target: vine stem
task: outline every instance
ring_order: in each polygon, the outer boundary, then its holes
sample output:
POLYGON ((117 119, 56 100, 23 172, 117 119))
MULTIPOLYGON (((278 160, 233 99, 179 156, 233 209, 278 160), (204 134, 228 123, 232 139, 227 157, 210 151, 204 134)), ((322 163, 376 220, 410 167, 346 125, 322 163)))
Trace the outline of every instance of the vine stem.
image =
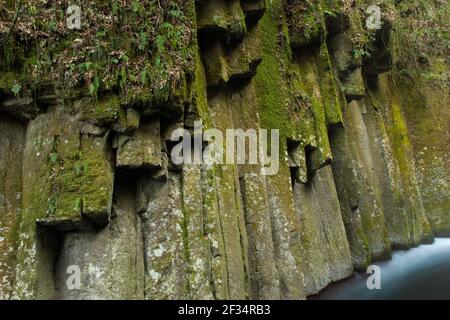
POLYGON ((14 19, 13 24, 10 29, 7 38, 9 39, 14 31, 15 27, 16 27, 19 16, 22 6, 22 1, 20 0, 18 0, 17 4, 17 8, 14 19))

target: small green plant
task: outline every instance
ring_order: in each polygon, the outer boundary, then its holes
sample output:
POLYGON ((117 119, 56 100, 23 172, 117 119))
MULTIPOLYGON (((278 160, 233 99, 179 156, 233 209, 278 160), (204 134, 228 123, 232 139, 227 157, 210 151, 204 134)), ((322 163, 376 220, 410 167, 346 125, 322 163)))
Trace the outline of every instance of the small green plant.
POLYGON ((145 85, 148 83, 147 78, 147 70, 145 69, 143 69, 140 74, 140 79, 142 84, 145 85))
POLYGON ((51 215, 54 215, 55 211, 56 213, 57 205, 57 196, 54 194, 52 194, 50 198, 48 200, 47 209, 47 213, 51 215))
POLYGON ((51 152, 53 153, 50 153, 49 157, 49 161, 53 164, 55 164, 58 160, 58 156, 56 152, 51 152))
POLYGON ((173 9, 169 10, 169 16, 171 16, 173 18, 178 19, 182 17, 182 12, 177 8, 175 9, 173 9))
POLYGON ((370 58, 371 56, 370 52, 369 52, 362 48, 357 48, 352 51, 352 54, 354 58, 361 58, 359 57, 366 58, 370 58))
POLYGON ((96 35, 97 38, 102 38, 106 36, 106 32, 105 30, 101 30, 97 32, 96 35))
POLYGON ((184 74, 193 72, 192 66, 194 26, 188 16, 194 13, 187 1, 169 0, 165 1, 143 0, 126 1, 112 0, 83 2, 83 20, 86 24, 82 34, 76 34, 59 27, 66 19, 65 11, 58 3, 48 4, 41 1, 17 1, 23 5, 22 10, 16 10, 18 19, 9 19, 3 22, 11 35, 1 38, 0 49, 3 55, 0 68, 9 71, 21 67, 24 75, 19 84, 12 86, 14 82, 7 86, 9 92, 17 96, 51 80, 55 83, 63 84, 60 89, 66 93, 72 88, 83 86, 88 93, 96 99, 99 95, 98 91, 123 90, 132 99, 138 98, 142 92, 155 91, 152 97, 160 95, 157 91, 163 91, 160 96, 167 96, 166 83, 176 84, 184 74), (28 52, 20 52, 21 48, 25 48, 32 43, 28 52), (19 28, 19 26, 32 26, 32 28, 19 28), (49 37, 53 32, 58 35, 49 37))
POLYGON ((88 173, 89 169, 89 164, 86 162, 84 162, 83 165, 83 173, 86 174, 88 173))
POLYGON ((10 88, 12 89, 10 89, 13 94, 17 97, 18 97, 20 92, 22 88, 20 84, 16 83, 10 88))
POLYGON ((47 27, 49 32, 56 32, 57 30, 57 25, 56 21, 52 20, 51 19, 48 23, 47 27))
POLYGON ((97 76, 95 76, 93 82, 89 84, 89 92, 93 98, 97 99, 97 94, 100 87, 100 78, 97 76))
POLYGON ((336 13, 333 12, 328 10, 324 10, 324 14, 335 18, 337 17, 336 13))
POLYGON ((82 202, 81 198, 77 198, 75 201, 75 205, 74 210, 76 211, 80 211, 81 209, 82 202))
POLYGON ((139 41, 138 49, 141 51, 145 51, 147 47, 148 43, 148 38, 146 33, 145 32, 141 32, 140 34, 139 41))
POLYGON ((83 173, 85 174, 89 172, 89 163, 85 162, 83 162, 83 173))
POLYGON ((77 162, 74 166, 74 171, 77 176, 81 176, 83 172, 82 169, 81 165, 78 163, 77 162))
POLYGON ((132 9, 134 13, 142 14, 144 12, 144 8, 143 7, 140 3, 139 1, 133 1, 132 4, 132 9))
POLYGON ((212 21, 213 19, 214 24, 215 24, 221 27, 225 27, 226 25, 226 23, 222 17, 218 16, 213 16, 212 21))

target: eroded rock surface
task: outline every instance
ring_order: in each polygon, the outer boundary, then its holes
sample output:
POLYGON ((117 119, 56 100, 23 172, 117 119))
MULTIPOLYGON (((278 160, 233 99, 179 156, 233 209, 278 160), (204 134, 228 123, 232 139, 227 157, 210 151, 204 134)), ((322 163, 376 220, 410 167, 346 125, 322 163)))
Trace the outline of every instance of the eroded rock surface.
MULTIPOLYGON (((100 21, 105 30, 92 28, 76 39, 60 20, 54 28, 34 34, 27 32, 27 17, 22 17, 9 35, 13 22, 3 16, 15 9, 13 4, 0 5, 0 34, 7 44, 0 47, 0 299, 303 299, 381 259, 388 259, 394 249, 406 249, 450 233, 450 214, 448 164, 448 88, 440 82, 425 82, 412 74, 407 82, 398 69, 405 58, 398 49, 393 19, 409 19, 409 11, 398 16, 383 15, 383 28, 372 32, 363 25, 363 7, 353 6, 351 1, 212 0, 154 1, 145 0, 115 8, 95 2, 85 3, 87 22, 100 21), (170 154, 177 143, 170 140, 173 130, 185 128, 193 133, 196 120, 225 134, 227 129, 279 129, 279 169, 274 175, 261 175, 262 164, 173 164, 170 154), (53 60, 30 47, 31 42, 48 41, 53 60), (71 287, 74 272, 80 272, 79 288, 71 287), (4 48, 16 49, 16 56, 4 48)), ((432 71, 448 81, 448 64, 437 55, 416 57, 432 71)), ((400 12, 394 1, 384 1, 383 12, 400 12)), ((27 1, 42 16, 50 12, 37 1, 27 1)))

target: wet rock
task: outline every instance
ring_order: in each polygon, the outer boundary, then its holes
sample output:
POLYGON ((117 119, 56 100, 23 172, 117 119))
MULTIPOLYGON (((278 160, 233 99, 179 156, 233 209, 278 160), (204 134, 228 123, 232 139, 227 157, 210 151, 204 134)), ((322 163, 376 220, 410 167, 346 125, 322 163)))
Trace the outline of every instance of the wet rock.
POLYGON ((263 16, 266 11, 267 6, 266 5, 266 0, 242 0, 241 2, 241 6, 245 14, 247 19, 255 20, 259 19, 263 16))
POLYGON ((98 125, 112 124, 124 116, 124 112, 120 104, 119 98, 116 96, 109 96, 99 99, 95 99, 92 97, 84 97, 77 99, 74 103, 74 110, 77 114, 78 120, 98 125))
POLYGON ((208 239, 205 235, 204 222, 204 212, 202 209, 203 202, 202 183, 202 178, 201 167, 198 165, 187 165, 183 167, 182 177, 183 181, 183 209, 187 232, 185 240, 188 248, 189 262, 189 290, 193 299, 213 299, 213 289, 211 285, 210 263, 211 255, 210 245, 208 239))
POLYGON ((108 222, 111 211, 112 200, 114 180, 114 170, 112 162, 112 153, 109 145, 108 134, 100 137, 81 136, 81 146, 83 173, 81 185, 82 203, 82 213, 83 217, 98 225, 104 225, 108 222))
POLYGON ((138 129, 134 133, 132 136, 122 135, 118 137, 118 144, 116 166, 120 168, 143 169, 158 168, 162 167, 161 153, 160 124, 159 119, 154 120, 143 121, 138 129))
POLYGON ((208 33, 221 34, 230 40, 235 41, 241 40, 244 37, 246 30, 245 18, 239 0, 221 1, 223 0, 210 0, 199 3, 199 11, 197 12, 198 28, 201 33, 208 33))
POLYGON ((346 238, 345 230, 339 205, 339 201, 334 184, 332 172, 330 167, 326 166, 317 172, 311 184, 306 185, 294 183, 294 197, 297 215, 301 223, 301 239, 304 265, 305 285, 306 295, 315 294, 330 283, 350 276, 353 271, 353 267, 350 254, 350 250, 346 238))
POLYGON ((362 56, 355 57, 354 52, 354 45, 351 38, 349 34, 343 33, 338 35, 331 38, 330 43, 330 49, 332 50, 334 62, 338 72, 340 78, 342 79, 349 75, 355 69, 362 66, 362 56))
POLYGON ((61 253, 55 261, 55 278, 56 290, 54 298, 68 300, 98 299, 102 300, 117 299, 144 299, 144 270, 142 232, 140 219, 136 213, 134 190, 129 188, 125 182, 130 180, 126 175, 122 175, 117 178, 114 199, 113 213, 114 217, 106 228, 97 231, 71 232, 61 235, 61 253), (80 272, 80 289, 71 290, 69 286, 75 283, 68 278, 78 271, 80 272))
POLYGON ((361 68, 357 68, 350 73, 343 81, 343 89, 346 96, 348 102, 355 100, 359 100, 366 95, 366 91, 363 77, 361 68))
POLYGON ((222 43, 218 40, 214 40, 211 44, 207 44, 205 47, 204 60, 206 73, 206 77, 208 85, 213 86, 217 86, 225 83, 229 81, 229 77, 227 65, 227 62, 222 43))
POLYGON ((249 263, 251 276, 250 281, 251 291, 252 297, 263 299, 277 299, 280 295, 280 291, 279 277, 274 258, 274 246, 272 237, 270 235, 272 229, 267 196, 265 190, 266 188, 264 178, 255 173, 250 173, 241 178, 241 187, 245 212, 245 218, 249 240, 249 263))
POLYGON ((168 178, 167 182, 158 182, 150 179, 144 186, 144 191, 147 195, 147 209, 142 215, 144 247, 145 275, 145 297, 148 299, 185 299, 189 298, 187 282, 188 280, 188 267, 187 254, 185 244, 185 238, 186 234, 182 203, 181 182, 181 178, 179 174, 171 174, 168 178))
POLYGON ((5 111, 9 113, 15 117, 24 120, 29 120, 35 117, 38 109, 36 105, 34 100, 30 97, 24 97, 22 98, 10 98, 4 101, 0 105, 0 111, 5 111))
POLYGON ((10 299, 13 290, 15 279, 15 267, 17 262, 16 257, 19 235, 17 230, 20 223, 20 218, 22 214, 22 171, 23 151, 25 144, 25 134, 26 128, 24 124, 8 115, 4 113, 0 112, 0 146, 1 150, 0 155, 0 213, 1 217, 0 222, 0 299, 5 300, 10 299))

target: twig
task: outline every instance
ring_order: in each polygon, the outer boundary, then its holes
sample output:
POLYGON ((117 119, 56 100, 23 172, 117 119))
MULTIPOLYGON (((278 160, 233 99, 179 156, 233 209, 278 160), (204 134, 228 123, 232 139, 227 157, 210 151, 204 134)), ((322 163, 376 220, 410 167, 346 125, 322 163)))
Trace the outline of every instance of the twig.
POLYGON ((13 24, 10 29, 8 33, 7 39, 9 39, 14 31, 15 28, 18 20, 22 5, 22 1, 20 0, 18 2, 18 4, 14 19, 13 24))

